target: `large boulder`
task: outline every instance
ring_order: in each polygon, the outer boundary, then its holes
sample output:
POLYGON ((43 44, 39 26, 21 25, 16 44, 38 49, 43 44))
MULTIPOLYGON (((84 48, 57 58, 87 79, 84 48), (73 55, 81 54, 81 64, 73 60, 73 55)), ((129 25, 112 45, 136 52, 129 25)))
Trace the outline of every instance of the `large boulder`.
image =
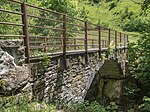
POLYGON ((14 62, 19 64, 20 62, 21 64, 24 58, 24 50, 23 43, 22 39, 13 39, 11 40, 0 40, 0 48, 2 48, 2 50, 8 53, 12 56, 13 56, 15 60, 16 61, 14 62))
POLYGON ((1 49, 0 50, 0 94, 13 94, 11 93, 16 94, 14 93, 18 92, 26 86, 29 80, 29 71, 27 67, 25 66, 17 66, 14 61, 14 58, 6 52, 1 49))

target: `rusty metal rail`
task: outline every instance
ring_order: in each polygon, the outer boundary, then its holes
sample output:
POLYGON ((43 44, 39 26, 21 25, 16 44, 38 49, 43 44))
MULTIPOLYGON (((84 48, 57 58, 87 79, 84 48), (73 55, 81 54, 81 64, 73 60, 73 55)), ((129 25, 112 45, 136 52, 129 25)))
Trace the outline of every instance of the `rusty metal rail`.
POLYGON ((56 54, 56 52, 63 56, 64 66, 66 69, 66 58, 69 52, 73 52, 84 51, 85 59, 86 64, 88 61, 88 53, 91 51, 89 50, 94 51, 99 53, 99 58, 101 58, 101 54, 102 50, 112 45, 113 45, 115 49, 119 48, 120 47, 124 47, 124 49, 127 45, 128 39, 128 35, 108 28, 105 28, 101 26, 73 17, 46 9, 42 8, 32 5, 20 2, 13 0, 9 0, 7 1, 6 1, 8 5, 11 4, 17 5, 18 7, 17 11, 12 8, 11 10, 0 9, 0 14, 4 19, 0 19, 0 28, 5 30, 5 28, 12 29, 9 31, 0 31, 0 38, 5 39, 3 38, 7 39, 8 37, 12 38, 14 37, 18 38, 23 38, 25 49, 25 62, 28 63, 35 58, 39 58, 39 56, 44 56, 48 54, 56 54), (14 20, 14 22, 8 21, 5 17, 6 13, 7 14, 11 15, 10 19, 14 20), (16 20, 13 19, 14 15, 16 16, 16 20))

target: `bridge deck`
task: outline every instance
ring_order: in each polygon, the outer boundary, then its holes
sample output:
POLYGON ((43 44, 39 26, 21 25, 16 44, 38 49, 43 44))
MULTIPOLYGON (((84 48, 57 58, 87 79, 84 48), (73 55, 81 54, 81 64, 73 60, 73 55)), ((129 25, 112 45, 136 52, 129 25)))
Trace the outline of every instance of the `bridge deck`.
MULTIPOLYGON (((78 55, 86 53, 85 52, 84 48, 83 50, 75 50, 67 51, 66 54, 67 56, 74 55, 78 55)), ((51 58, 63 56, 63 52, 55 52, 53 53, 47 53, 47 56, 53 57, 51 58)), ((43 59, 43 55, 40 55, 36 57, 31 57, 30 61, 33 62, 37 60, 39 60, 43 59)), ((99 49, 98 48, 94 48, 92 49, 88 49, 88 53, 100 52, 99 51, 99 49)), ((101 52, 105 52, 108 48, 103 48, 102 47, 101 52)), ((116 49, 125 49, 128 47, 126 46, 124 47, 120 47, 116 49)))

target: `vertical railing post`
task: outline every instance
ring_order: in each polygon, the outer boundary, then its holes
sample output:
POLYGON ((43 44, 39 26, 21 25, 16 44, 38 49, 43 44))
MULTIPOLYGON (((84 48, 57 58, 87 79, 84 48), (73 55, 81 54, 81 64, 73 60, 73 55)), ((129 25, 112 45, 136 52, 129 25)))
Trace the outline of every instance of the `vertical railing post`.
POLYGON ((88 44, 87 40, 88 36, 87 29, 88 31, 87 25, 87 21, 85 21, 84 25, 85 23, 85 45, 84 43, 85 47, 85 62, 87 65, 88 61, 88 44))
POLYGON ((125 49, 126 45, 126 34, 124 34, 124 54, 126 49, 126 47, 125 49))
POLYGON ((127 47, 129 42, 128 36, 128 34, 126 38, 127 42, 127 47))
POLYGON ((94 40, 92 38, 92 48, 94 48, 94 40))
POLYGON ((117 50, 118 52, 117 47, 117 31, 115 31, 115 58, 117 58, 117 50))
POLYGON ((47 48, 48 42, 47 44, 48 40, 48 37, 45 37, 44 39, 44 43, 45 47, 44 48, 44 52, 47 53, 47 48))
POLYGON ((67 27, 66 29, 66 15, 63 15, 63 61, 64 69, 68 68, 67 67, 67 63, 66 52, 66 35, 67 37, 66 31, 67 27))
POLYGON ((110 45, 110 41, 111 31, 112 30, 108 29, 108 48, 110 45))
POLYGON ((99 58, 101 58, 101 28, 102 27, 98 26, 98 39, 99 51, 99 58))
POLYGON ((115 50, 117 50, 117 31, 115 31, 115 50))
POLYGON ((76 38, 74 38, 74 50, 76 50, 76 38))
POLYGON ((122 45, 122 33, 120 31, 120 49, 122 45))
POLYGON ((27 11, 27 7, 25 3, 22 3, 21 6, 21 10, 23 14, 22 17, 23 31, 24 39, 25 53, 25 57, 26 57, 25 61, 26 63, 30 63, 30 54, 29 41, 29 37, 28 26, 28 22, 27 11))
POLYGON ((122 48, 121 50, 122 45, 122 33, 120 31, 120 55, 121 53, 122 48))

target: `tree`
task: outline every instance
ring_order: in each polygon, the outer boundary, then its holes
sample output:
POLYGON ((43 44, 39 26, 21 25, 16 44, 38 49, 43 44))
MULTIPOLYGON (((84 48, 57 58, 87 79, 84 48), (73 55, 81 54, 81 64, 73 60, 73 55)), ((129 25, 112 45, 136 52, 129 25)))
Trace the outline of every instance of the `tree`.
POLYGON ((45 0, 41 2, 41 6, 44 7, 48 9, 50 9, 57 12, 64 13, 69 15, 74 16, 78 14, 78 11, 74 5, 68 0, 45 0))
POLYGON ((142 10, 146 11, 146 10, 150 8, 150 0, 144 0, 141 6, 142 6, 142 10))
MULTIPOLYGON (((150 25, 150 21, 148 20, 147 19, 147 24, 143 25, 145 28, 139 33, 141 33, 141 37, 140 38, 137 42, 133 43, 130 44, 129 51, 129 73, 131 77, 129 77, 133 80, 134 80, 132 85, 136 85, 134 86, 137 87, 133 89, 134 94, 130 95, 130 97, 132 96, 136 102, 140 103, 138 102, 142 103, 142 98, 143 100, 144 96, 150 97, 150 65, 150 28, 149 30, 150 25), (134 97, 135 96, 137 97, 134 97)), ((148 105, 150 105, 150 102, 148 102, 148 105)), ((129 88, 131 85, 128 85, 129 88)), ((145 106, 144 108, 146 108, 145 106)))

